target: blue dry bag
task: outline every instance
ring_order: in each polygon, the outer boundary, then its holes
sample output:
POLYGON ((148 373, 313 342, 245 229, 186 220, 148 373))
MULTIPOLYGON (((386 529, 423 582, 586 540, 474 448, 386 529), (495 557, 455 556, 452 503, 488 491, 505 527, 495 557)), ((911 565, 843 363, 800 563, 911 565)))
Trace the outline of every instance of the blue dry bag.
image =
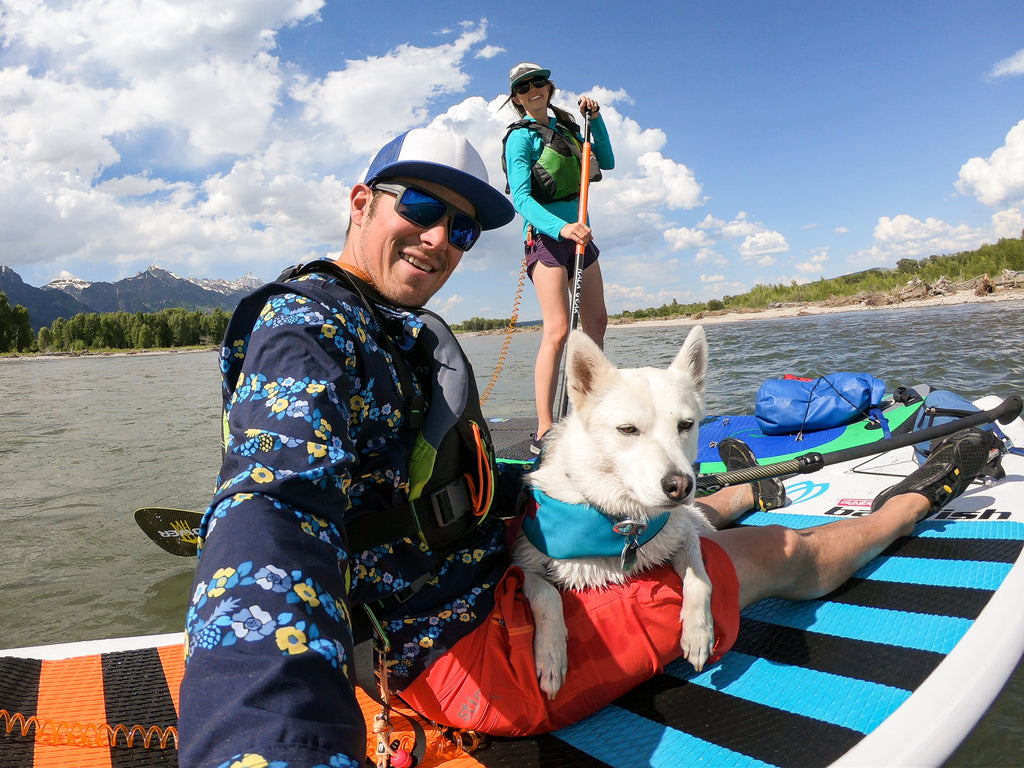
POLYGON ((765 381, 758 390, 755 417, 762 432, 767 435, 782 435, 821 430, 845 425, 868 417, 871 409, 879 406, 885 392, 885 383, 866 373, 839 372, 812 380, 790 379, 778 379, 765 381))
MULTIPOLYGON (((918 412, 914 425, 914 431, 944 424, 981 411, 973 403, 962 396, 953 392, 944 390, 931 390, 926 394, 923 405, 918 412)), ((915 459, 920 465, 925 461, 930 452, 930 443, 926 441, 915 445, 914 450, 915 459)), ((992 430, 992 423, 978 427, 984 430, 992 430)))

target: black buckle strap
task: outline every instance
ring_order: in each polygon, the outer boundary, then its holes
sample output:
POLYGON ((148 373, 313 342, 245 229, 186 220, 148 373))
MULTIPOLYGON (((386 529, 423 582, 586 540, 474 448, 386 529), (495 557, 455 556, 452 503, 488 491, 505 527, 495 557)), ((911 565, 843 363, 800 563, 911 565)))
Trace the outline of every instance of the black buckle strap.
POLYGON ((450 537, 453 524, 463 521, 474 512, 467 478, 463 476, 430 492, 416 502, 408 502, 359 516, 345 524, 348 547, 354 552, 360 552, 390 542, 405 538, 414 538, 422 534, 432 546, 439 546, 432 534, 444 532, 440 546, 450 537))
POLYGON ((463 476, 432 492, 429 496, 429 501, 434 514, 434 518, 438 526, 443 528, 455 522, 472 511, 472 502, 470 496, 467 478, 463 476))

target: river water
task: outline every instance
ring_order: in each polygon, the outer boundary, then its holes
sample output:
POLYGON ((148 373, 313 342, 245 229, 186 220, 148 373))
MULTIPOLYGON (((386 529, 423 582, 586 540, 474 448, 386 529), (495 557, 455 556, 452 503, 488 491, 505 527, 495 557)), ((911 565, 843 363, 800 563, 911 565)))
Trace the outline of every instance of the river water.
MULTIPOLYGON (((143 505, 203 510, 211 496, 219 461, 219 373, 215 352, 0 361, 0 526, 3 556, 0 560, 0 648, 176 631, 181 628, 192 577, 193 561, 164 553, 135 526, 131 513, 143 505)), ((909 309, 884 309, 837 314, 707 325, 711 356, 708 399, 709 413, 752 413, 756 389, 763 380, 790 374, 813 376, 840 371, 866 371, 884 380, 890 389, 921 382, 971 395, 1024 393, 1024 300, 909 309)), ((988 714, 948 764, 952 766, 1024 766, 1024 670, 1021 666, 988 714)), ((532 370, 540 333, 515 333, 484 409, 487 415, 532 416, 532 370)), ((667 365, 681 345, 689 326, 637 326, 610 327, 605 350, 619 365, 667 365)), ((504 335, 462 337, 483 393, 500 358, 504 335)))

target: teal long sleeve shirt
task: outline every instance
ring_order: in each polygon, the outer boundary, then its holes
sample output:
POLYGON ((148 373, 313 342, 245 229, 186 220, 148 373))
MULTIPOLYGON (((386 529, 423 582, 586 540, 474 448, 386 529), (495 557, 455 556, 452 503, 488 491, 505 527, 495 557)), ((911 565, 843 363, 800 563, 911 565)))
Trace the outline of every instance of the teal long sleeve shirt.
MULTIPOLYGON (((524 219, 523 231, 525 240, 527 225, 532 224, 535 231, 559 240, 561 229, 568 223, 578 221, 579 203, 576 199, 541 203, 531 196, 531 170, 544 147, 538 131, 521 127, 510 134, 505 147, 505 155, 510 192, 515 209, 524 219)), ((607 129, 600 113, 591 120, 591 139, 592 149, 602 170, 611 170, 614 166, 614 157, 607 129)), ((549 126, 555 127, 555 118, 551 116, 549 126)))

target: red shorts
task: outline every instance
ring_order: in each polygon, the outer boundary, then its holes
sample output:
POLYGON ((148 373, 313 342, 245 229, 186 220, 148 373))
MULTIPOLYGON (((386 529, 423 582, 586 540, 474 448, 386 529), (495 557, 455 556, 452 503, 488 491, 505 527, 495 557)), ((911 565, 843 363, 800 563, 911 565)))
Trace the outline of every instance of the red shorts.
MULTIPOLYGON (((647 572, 622 587, 563 593, 563 605, 568 634, 568 674, 553 702, 539 688, 534 661, 532 613, 521 589, 522 571, 511 567, 496 588, 496 605, 486 622, 459 642, 399 694, 404 701, 427 718, 443 724, 499 736, 521 736, 553 731, 586 717, 664 669, 664 665, 681 655, 680 640, 681 581, 669 564, 647 572)), ((719 660, 733 645, 739 628, 739 584, 731 561, 717 543, 701 538, 702 555, 713 587, 711 603, 715 635, 714 651, 708 663, 719 660)))

